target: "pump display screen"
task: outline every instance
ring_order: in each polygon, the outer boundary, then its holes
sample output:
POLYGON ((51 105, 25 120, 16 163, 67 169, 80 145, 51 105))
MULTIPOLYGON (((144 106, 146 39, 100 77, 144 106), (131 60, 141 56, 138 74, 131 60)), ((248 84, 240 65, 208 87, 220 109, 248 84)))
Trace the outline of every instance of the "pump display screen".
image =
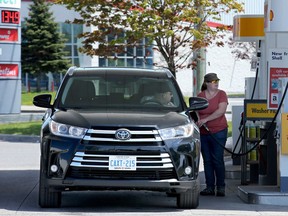
POLYGON ((1 21, 2 23, 19 24, 20 22, 20 13, 19 11, 3 10, 1 12, 1 21))

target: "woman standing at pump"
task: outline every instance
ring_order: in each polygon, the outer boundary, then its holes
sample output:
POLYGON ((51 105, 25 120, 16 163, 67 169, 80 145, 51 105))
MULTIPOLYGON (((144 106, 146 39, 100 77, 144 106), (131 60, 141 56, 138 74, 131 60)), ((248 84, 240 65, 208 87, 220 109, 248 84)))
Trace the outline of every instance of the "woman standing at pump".
POLYGON ((225 115, 228 103, 228 98, 226 93, 218 88, 219 83, 219 79, 215 73, 209 73, 204 76, 204 81, 201 88, 201 92, 197 96, 205 98, 209 101, 209 106, 205 109, 198 112, 199 118, 197 123, 200 128, 201 138, 201 151, 204 163, 204 170, 206 182, 206 188, 200 192, 200 195, 213 196, 215 195, 215 186, 216 188, 216 196, 225 196, 225 173, 224 154, 224 150, 223 146, 225 146, 227 138, 228 126, 227 121, 225 115), (207 129, 204 128, 207 126, 207 129))

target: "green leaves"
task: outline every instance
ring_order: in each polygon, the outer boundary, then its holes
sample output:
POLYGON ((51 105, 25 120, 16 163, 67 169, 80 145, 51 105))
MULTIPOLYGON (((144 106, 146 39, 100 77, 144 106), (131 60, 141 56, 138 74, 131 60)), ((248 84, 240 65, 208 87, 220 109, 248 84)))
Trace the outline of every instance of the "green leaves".
POLYGON ((132 0, 88 0, 81 1, 75 0, 58 0, 56 3, 66 5, 68 9, 72 9, 80 13, 82 20, 76 20, 74 21, 96 26, 93 33, 83 34, 84 39, 83 43, 82 52, 92 55, 108 56, 117 53, 118 45, 129 47, 135 45, 139 39, 145 38, 149 38, 151 45, 155 47, 165 59, 167 67, 175 74, 178 68, 183 68, 186 62, 181 60, 191 58, 192 51, 209 45, 216 38, 218 33, 225 30, 225 28, 217 28, 213 29, 208 26, 206 22, 208 18, 212 18, 217 21, 221 18, 220 14, 224 12, 227 13, 232 10, 238 11, 242 11, 242 6, 235 0, 221 0, 217 1, 205 0, 132 0), (117 35, 117 39, 108 41, 104 40, 109 35, 117 35), (105 41, 105 46, 90 46, 96 42, 103 43, 105 41), (121 41, 118 34, 120 30, 127 33, 121 35, 121 41), (102 29, 110 29, 105 31, 102 29), (90 12, 93 8, 93 13, 90 12))

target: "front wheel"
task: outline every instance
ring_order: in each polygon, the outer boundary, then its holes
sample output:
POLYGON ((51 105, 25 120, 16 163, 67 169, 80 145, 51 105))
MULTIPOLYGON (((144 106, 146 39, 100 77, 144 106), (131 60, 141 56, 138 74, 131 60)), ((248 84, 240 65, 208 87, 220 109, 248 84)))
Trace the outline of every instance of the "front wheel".
POLYGON ((61 206, 61 199, 62 195, 61 192, 52 191, 46 183, 45 178, 46 180, 46 176, 45 174, 46 172, 43 166, 43 163, 41 159, 40 172, 39 191, 38 198, 38 202, 40 207, 45 208, 56 208, 61 206))
POLYGON ((185 192, 177 194, 177 207, 183 209, 196 209, 199 205, 199 200, 200 188, 200 184, 198 180, 197 179, 197 183, 193 189, 190 189, 185 192))

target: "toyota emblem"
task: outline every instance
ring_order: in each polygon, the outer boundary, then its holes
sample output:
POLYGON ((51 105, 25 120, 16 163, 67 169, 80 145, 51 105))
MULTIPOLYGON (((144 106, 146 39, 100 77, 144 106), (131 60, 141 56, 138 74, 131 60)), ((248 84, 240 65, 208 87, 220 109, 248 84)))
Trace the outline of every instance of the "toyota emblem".
POLYGON ((126 140, 130 139, 131 135, 130 131, 127 129, 118 129, 115 133, 115 135, 116 139, 121 140, 126 140))

